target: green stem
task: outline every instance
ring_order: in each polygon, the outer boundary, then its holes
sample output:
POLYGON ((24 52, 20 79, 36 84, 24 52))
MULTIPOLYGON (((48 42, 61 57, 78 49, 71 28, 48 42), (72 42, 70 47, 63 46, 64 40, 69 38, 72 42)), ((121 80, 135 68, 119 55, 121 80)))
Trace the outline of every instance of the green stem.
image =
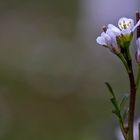
MULTIPOLYGON (((117 56, 120 58, 124 65, 127 71, 129 77, 130 85, 130 93, 129 106, 128 121, 128 131, 126 133, 127 137, 123 137, 126 139, 124 140, 134 140, 133 132, 134 122, 135 105, 136 95, 136 85, 134 77, 134 75, 133 71, 131 58, 130 53, 128 48, 125 50, 125 54, 122 54, 122 53, 117 56)), ((139 76, 137 77, 139 78, 139 76)), ((139 79, 137 80, 139 81, 139 79)))
POLYGON ((127 71, 130 83, 130 94, 129 105, 128 120, 127 132, 125 131, 123 131, 124 130, 126 129, 124 128, 123 127, 122 132, 124 136, 125 140, 134 140, 133 132, 134 126, 134 118, 135 108, 136 92, 136 84, 137 84, 137 87, 139 83, 140 71, 139 69, 139 71, 137 79, 137 83, 136 82, 135 84, 135 80, 132 66, 132 62, 130 54, 129 49, 126 49, 124 54, 122 54, 122 53, 117 56, 120 58, 124 65, 127 71), (125 135, 124 133, 125 132, 125 135))
POLYGON ((124 124, 122 120, 120 120, 120 128, 123 135, 125 139, 126 140, 127 140, 127 135, 126 130, 124 126, 124 124))
POLYGON ((128 66, 127 62, 124 57, 123 54, 119 53, 121 54, 118 54, 118 56, 121 60, 125 67, 127 71, 127 73, 130 73, 131 71, 128 66))
POLYGON ((134 120, 135 107, 136 93, 136 86, 134 76, 132 67, 132 63, 131 60, 128 60, 127 63, 130 70, 130 73, 128 73, 130 84, 130 97, 129 106, 128 121, 128 132, 127 137, 128 135, 128 140, 134 140, 133 134, 134 120))

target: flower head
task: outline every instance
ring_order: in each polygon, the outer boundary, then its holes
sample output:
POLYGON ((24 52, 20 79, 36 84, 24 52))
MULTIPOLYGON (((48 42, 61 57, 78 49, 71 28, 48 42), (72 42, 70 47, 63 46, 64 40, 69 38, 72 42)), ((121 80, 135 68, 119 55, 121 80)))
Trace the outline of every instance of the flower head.
POLYGON ((120 19, 119 18, 118 25, 121 30, 126 30, 127 29, 132 30, 134 26, 134 21, 131 19, 129 19, 125 17, 124 17, 120 19))
POLYGON ((127 35, 133 33, 136 28, 140 25, 140 19, 134 27, 134 23, 133 19, 128 18, 124 17, 123 17, 121 18, 120 18, 118 22, 118 27, 120 28, 118 28, 111 24, 109 24, 109 27, 113 29, 112 30, 117 32, 118 33, 123 35, 127 35))
POLYGON ((131 19, 124 17, 122 18, 118 21, 118 25, 121 31, 121 36, 119 36, 119 42, 122 47, 129 47, 133 36, 133 33, 138 26, 140 25, 140 21, 139 20, 135 26, 134 25, 134 21, 131 19))
POLYGON ((96 42, 97 40, 97 43, 101 45, 110 49, 113 53, 118 54, 120 53, 120 49, 118 45, 117 44, 116 36, 113 31, 108 28, 107 30, 101 33, 101 36, 97 37, 96 42))
POLYGON ((124 17, 123 17, 119 19, 118 23, 118 27, 115 26, 111 24, 108 24, 106 31, 105 31, 96 39, 97 43, 106 47, 107 47, 116 54, 118 54, 122 51, 121 50, 120 48, 129 47, 132 39, 134 30, 140 25, 140 19, 134 27, 134 21, 131 19, 124 17))

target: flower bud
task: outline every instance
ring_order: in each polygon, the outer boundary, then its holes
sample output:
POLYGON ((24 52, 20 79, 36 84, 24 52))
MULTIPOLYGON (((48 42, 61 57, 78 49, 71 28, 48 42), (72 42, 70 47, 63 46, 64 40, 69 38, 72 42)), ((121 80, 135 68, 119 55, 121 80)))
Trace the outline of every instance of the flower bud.
POLYGON ((139 63, 140 65, 140 36, 136 41, 136 59, 137 63, 139 63))

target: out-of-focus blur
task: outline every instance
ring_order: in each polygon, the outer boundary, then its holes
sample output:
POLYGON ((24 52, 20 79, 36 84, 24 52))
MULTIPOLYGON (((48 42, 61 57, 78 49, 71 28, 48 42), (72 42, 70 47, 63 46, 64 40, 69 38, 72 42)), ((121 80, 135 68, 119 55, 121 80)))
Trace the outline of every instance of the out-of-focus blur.
MULTIPOLYGON (((127 0, 97 0, 34 0, 1 0, 0 3, 0 140, 108 140, 116 140, 115 133, 117 126, 116 120, 111 113, 112 107, 109 101, 110 96, 104 84, 107 80, 111 83, 119 97, 124 93, 128 93, 128 84, 125 69, 118 59, 106 49, 96 44, 96 37, 100 35, 102 26, 111 23, 117 25, 118 19, 123 16, 134 18, 136 10, 140 10, 138 0, 133 1, 127 0)), ((136 117, 139 115, 138 108, 136 117)))

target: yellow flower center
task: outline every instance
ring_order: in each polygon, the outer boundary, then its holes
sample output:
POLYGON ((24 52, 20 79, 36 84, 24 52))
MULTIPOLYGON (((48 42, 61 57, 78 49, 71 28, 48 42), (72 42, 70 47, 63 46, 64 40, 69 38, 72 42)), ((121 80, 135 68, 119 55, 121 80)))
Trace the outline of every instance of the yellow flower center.
POLYGON ((120 26, 119 26, 121 30, 127 29, 131 27, 132 22, 129 20, 125 21, 127 20, 124 20, 119 23, 120 26))

